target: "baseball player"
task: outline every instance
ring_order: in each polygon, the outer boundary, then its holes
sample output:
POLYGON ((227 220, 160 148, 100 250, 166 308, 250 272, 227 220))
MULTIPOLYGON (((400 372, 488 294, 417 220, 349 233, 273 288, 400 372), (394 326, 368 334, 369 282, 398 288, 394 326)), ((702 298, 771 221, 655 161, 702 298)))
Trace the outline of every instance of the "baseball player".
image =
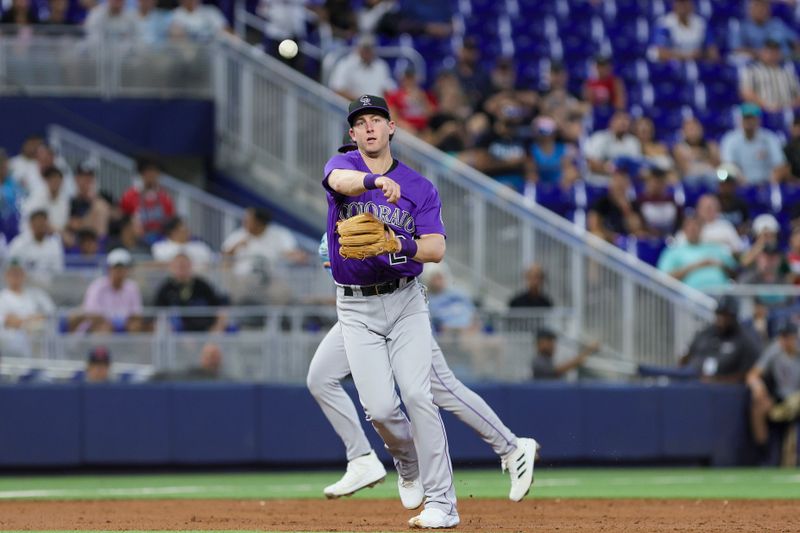
POLYGON ((459 524, 452 470, 444 427, 431 393, 432 335, 424 290, 417 280, 424 262, 441 262, 445 252, 445 234, 438 192, 430 181, 392 157, 389 142, 395 128, 384 98, 364 95, 350 103, 347 117, 351 136, 359 149, 335 156, 326 163, 322 182, 329 205, 327 228, 332 274, 337 286, 337 314, 350 370, 364 408, 394 458, 399 474, 400 497, 405 506, 410 508, 421 503, 420 493, 424 494, 424 510, 409 520, 410 527, 431 528, 453 527, 459 524), (398 407, 394 391, 396 383, 410 418, 410 423, 398 407))
MULTIPOLYGON (((355 406, 341 385, 341 380, 350 374, 339 324, 335 324, 318 347, 311 361, 307 378, 308 388, 345 445, 348 462, 346 473, 340 480, 324 489, 324 494, 329 498, 348 496, 361 489, 373 486, 384 479, 386 471, 368 441, 359 421, 355 406)), ((532 485, 534 464, 539 444, 533 439, 516 437, 482 398, 458 380, 449 367, 437 342, 433 339, 432 354, 431 390, 434 402, 439 408, 449 411, 477 432, 486 443, 501 457, 503 468, 509 471, 512 480, 509 498, 513 501, 521 501, 532 485)), ((327 236, 323 235, 319 249, 320 257, 325 267, 329 267, 327 236)), ((339 151, 347 151, 348 144, 344 144, 339 151)))

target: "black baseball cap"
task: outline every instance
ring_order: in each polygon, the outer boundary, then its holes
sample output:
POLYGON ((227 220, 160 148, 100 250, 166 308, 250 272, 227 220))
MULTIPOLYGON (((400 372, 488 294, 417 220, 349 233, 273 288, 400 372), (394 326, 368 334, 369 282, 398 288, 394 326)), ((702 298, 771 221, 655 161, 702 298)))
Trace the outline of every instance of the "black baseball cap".
POLYGON ((390 119, 390 114, 388 106, 385 99, 377 96, 364 94, 349 104, 347 122, 352 126, 355 118, 362 113, 371 112, 376 112, 383 115, 388 119, 390 119))
POLYGON ((739 309, 739 305, 738 300, 734 297, 729 295, 725 295, 719 298, 715 312, 718 314, 723 314, 735 317, 738 316, 739 309))
POLYGON ((111 363, 110 356, 110 351, 104 346, 98 346, 91 349, 88 354, 88 362, 92 364, 103 364, 107 365, 111 363))
POLYGON ((551 329, 546 327, 542 327, 537 330, 537 339, 556 339, 557 337, 556 333, 551 329))
POLYGON ((781 335, 794 335, 798 333, 798 327, 791 320, 787 319, 779 323, 776 329, 776 334, 781 335))
POLYGON ((76 174, 81 175, 94 175, 96 172, 96 165, 92 160, 87 160, 82 162, 77 166, 76 170, 76 174))
POLYGON ((352 151, 357 149, 357 146, 350 136, 348 131, 346 131, 343 136, 341 146, 336 150, 340 153, 344 153, 352 151))

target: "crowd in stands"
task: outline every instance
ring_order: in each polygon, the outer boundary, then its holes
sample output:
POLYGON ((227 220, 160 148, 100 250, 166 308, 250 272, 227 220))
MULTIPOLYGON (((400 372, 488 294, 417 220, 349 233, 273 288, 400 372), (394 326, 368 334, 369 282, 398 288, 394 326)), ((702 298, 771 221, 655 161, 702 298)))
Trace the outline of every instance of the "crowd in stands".
POLYGON ((134 42, 150 46, 160 46, 170 41, 181 42, 205 42, 222 32, 230 31, 230 22, 216 4, 205 4, 199 0, 107 0, 103 2, 92 0, 51 0, 47 1, 29 0, 16 0, 7 3, 0 17, 0 24, 11 25, 0 33, 19 33, 26 26, 49 34, 68 33, 70 26, 82 27, 90 42, 134 42))

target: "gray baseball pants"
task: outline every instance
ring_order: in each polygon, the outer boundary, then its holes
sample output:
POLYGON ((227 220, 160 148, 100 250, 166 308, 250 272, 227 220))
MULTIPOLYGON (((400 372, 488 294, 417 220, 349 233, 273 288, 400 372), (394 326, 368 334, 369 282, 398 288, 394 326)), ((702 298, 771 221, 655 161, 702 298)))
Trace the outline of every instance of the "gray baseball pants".
POLYGON ((456 514, 456 497, 445 429, 431 393, 432 335, 428 310, 422 286, 415 279, 389 294, 370 296, 345 296, 343 287, 337 287, 337 311, 348 362, 364 410, 395 459, 400 475, 407 479, 420 478, 425 494, 425 508, 437 508, 448 514, 456 514), (396 383, 410 419, 410 423, 399 408, 395 392, 396 383))
MULTIPOLYGON (((310 364, 306 384, 328 420, 345 445, 347 461, 351 460, 371 452, 371 447, 360 423, 356 407, 341 385, 341 381, 350 374, 340 325, 337 323, 330 329, 317 348, 310 364)), ((432 346, 431 390, 434 402, 439 408, 450 412, 472 429, 489 445, 498 456, 503 457, 514 450, 517 437, 503 423, 495 412, 481 397, 458 380, 448 365, 440 347, 434 338, 432 346)))

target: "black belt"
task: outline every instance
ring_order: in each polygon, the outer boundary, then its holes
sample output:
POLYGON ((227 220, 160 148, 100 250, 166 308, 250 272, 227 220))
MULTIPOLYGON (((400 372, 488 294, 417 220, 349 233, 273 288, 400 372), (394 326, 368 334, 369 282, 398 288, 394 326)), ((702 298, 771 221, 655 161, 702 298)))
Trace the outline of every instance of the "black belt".
POLYGON ((402 283, 405 281, 409 282, 403 285, 404 286, 416 279, 413 276, 397 279, 378 284, 365 286, 343 286, 343 291, 345 296, 355 296, 354 288, 360 291, 362 296, 373 296, 393 293, 395 291, 400 288, 402 283))

